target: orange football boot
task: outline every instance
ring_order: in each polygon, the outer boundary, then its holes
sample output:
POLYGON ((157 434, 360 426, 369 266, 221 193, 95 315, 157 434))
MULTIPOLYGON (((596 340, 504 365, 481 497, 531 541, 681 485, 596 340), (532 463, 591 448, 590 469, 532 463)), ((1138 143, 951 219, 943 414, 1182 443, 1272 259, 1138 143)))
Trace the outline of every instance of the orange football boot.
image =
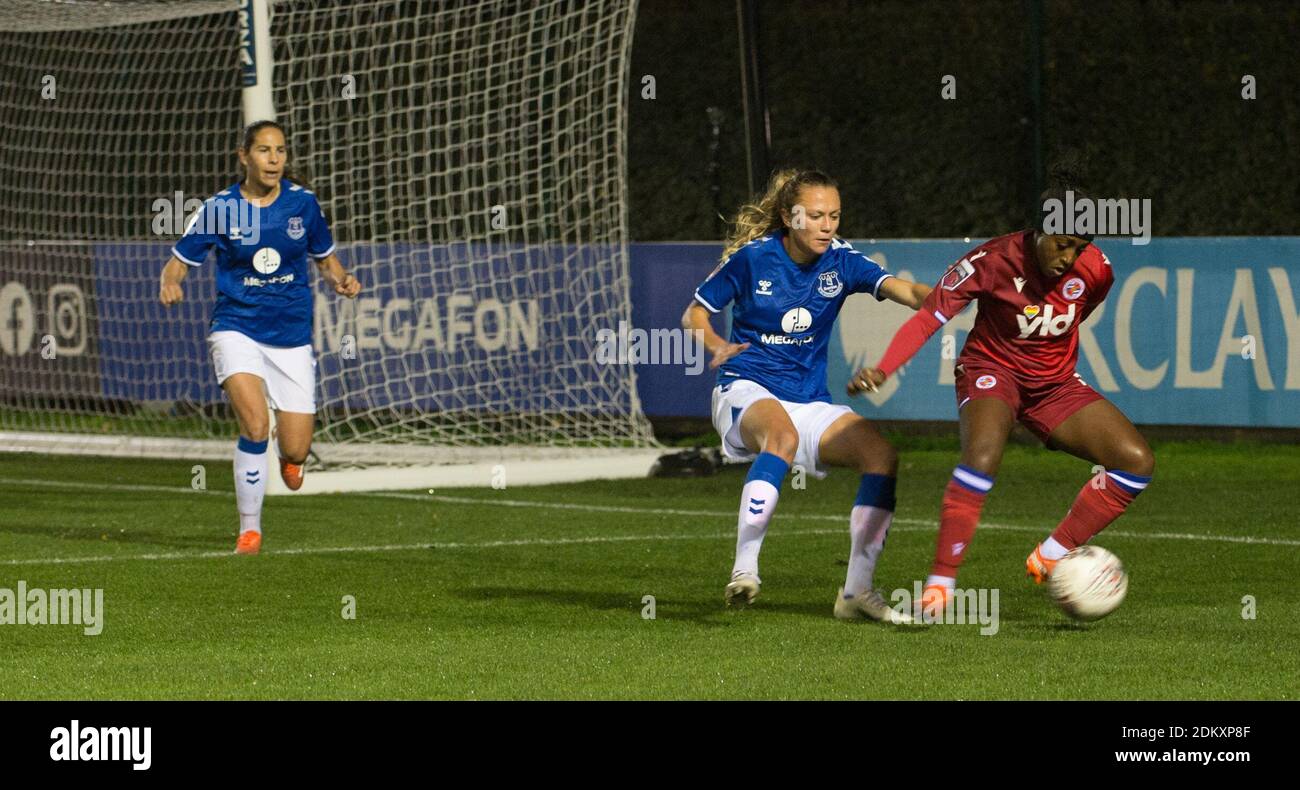
POLYGON ((295 491, 300 489, 303 483, 304 477, 304 464, 294 464, 282 458, 279 460, 281 477, 288 488, 295 491))
POLYGON ((925 587, 922 593, 920 604, 920 618, 923 622, 932 623, 942 620, 944 612, 949 604, 952 592, 948 587, 938 584, 933 584, 925 587))
POLYGON ((1051 574, 1059 560, 1049 560, 1042 556, 1040 543, 1026 559, 1026 575, 1034 580, 1034 584, 1042 585, 1051 574))
POLYGON ((236 546, 235 553, 243 555, 255 555, 260 552, 261 540, 261 533, 254 530, 250 530, 240 534, 236 546))

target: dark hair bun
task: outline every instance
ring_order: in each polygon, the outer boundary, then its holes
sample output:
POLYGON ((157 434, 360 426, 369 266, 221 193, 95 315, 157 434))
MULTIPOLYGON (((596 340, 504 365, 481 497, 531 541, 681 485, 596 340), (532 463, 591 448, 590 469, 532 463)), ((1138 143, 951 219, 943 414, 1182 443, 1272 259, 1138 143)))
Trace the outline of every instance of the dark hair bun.
POLYGON ((1085 155, 1077 149, 1069 149, 1061 154, 1049 167, 1046 186, 1050 189, 1063 191, 1070 190, 1080 193, 1086 190, 1088 163, 1085 155))

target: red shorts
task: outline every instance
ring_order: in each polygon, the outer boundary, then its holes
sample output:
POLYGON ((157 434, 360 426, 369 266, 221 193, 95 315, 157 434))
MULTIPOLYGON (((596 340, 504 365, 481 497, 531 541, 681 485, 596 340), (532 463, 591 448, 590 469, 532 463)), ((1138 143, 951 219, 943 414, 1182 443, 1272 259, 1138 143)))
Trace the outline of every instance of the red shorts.
POLYGON ((979 398, 993 397, 1001 400, 1009 406, 1018 421, 1045 443, 1052 432, 1070 416, 1084 406, 1103 397, 1081 380, 1077 373, 1067 380, 1037 384, 1026 383, 1010 371, 993 363, 979 362, 958 364, 955 373, 955 383, 959 410, 968 401, 979 398))

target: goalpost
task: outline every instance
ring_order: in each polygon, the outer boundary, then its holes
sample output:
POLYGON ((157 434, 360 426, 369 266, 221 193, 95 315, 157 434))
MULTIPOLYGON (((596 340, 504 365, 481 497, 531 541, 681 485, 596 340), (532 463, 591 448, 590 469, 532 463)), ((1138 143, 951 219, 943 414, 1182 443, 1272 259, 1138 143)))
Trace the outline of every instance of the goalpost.
POLYGON ((273 114, 288 129, 290 156, 306 170, 329 218, 341 258, 365 287, 360 299, 345 301, 315 282, 318 427, 304 492, 523 483, 646 475, 659 450, 639 405, 632 367, 597 362, 597 332, 631 319, 626 222, 626 100, 635 0, 382 0, 360 3, 313 0, 243 0, 35 3, 0 19, 0 111, 6 131, 0 151, 0 446, 13 450, 225 460, 237 431, 206 356, 206 322, 216 296, 210 263, 185 280, 185 301, 169 310, 157 303, 158 272, 196 203, 235 181, 234 147, 242 124, 273 114))

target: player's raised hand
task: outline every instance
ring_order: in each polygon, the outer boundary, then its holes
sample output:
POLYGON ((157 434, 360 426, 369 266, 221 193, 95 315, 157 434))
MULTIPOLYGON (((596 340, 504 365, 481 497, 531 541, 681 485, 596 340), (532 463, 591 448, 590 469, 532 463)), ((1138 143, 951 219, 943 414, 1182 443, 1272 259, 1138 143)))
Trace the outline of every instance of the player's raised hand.
POLYGON ((335 284, 334 289, 337 294, 349 298, 355 298, 361 290, 361 286, 358 280, 350 274, 346 274, 341 281, 335 284))
POLYGON ((175 282, 163 282, 160 287, 159 299, 163 305, 168 306, 181 302, 183 299, 183 291, 181 285, 175 282))
POLYGON ((856 372, 851 378, 847 387, 848 395, 853 396, 865 392, 876 392, 886 379, 885 375, 877 369, 872 367, 865 367, 856 372))
POLYGON ((189 267, 173 255, 164 266, 160 278, 159 300, 162 304, 169 307, 182 301, 184 297, 181 285, 187 274, 189 267))
POLYGON ((750 347, 749 343, 736 344, 734 343, 728 343, 717 351, 712 358, 709 364, 710 369, 715 369, 725 362, 741 353, 750 347))

